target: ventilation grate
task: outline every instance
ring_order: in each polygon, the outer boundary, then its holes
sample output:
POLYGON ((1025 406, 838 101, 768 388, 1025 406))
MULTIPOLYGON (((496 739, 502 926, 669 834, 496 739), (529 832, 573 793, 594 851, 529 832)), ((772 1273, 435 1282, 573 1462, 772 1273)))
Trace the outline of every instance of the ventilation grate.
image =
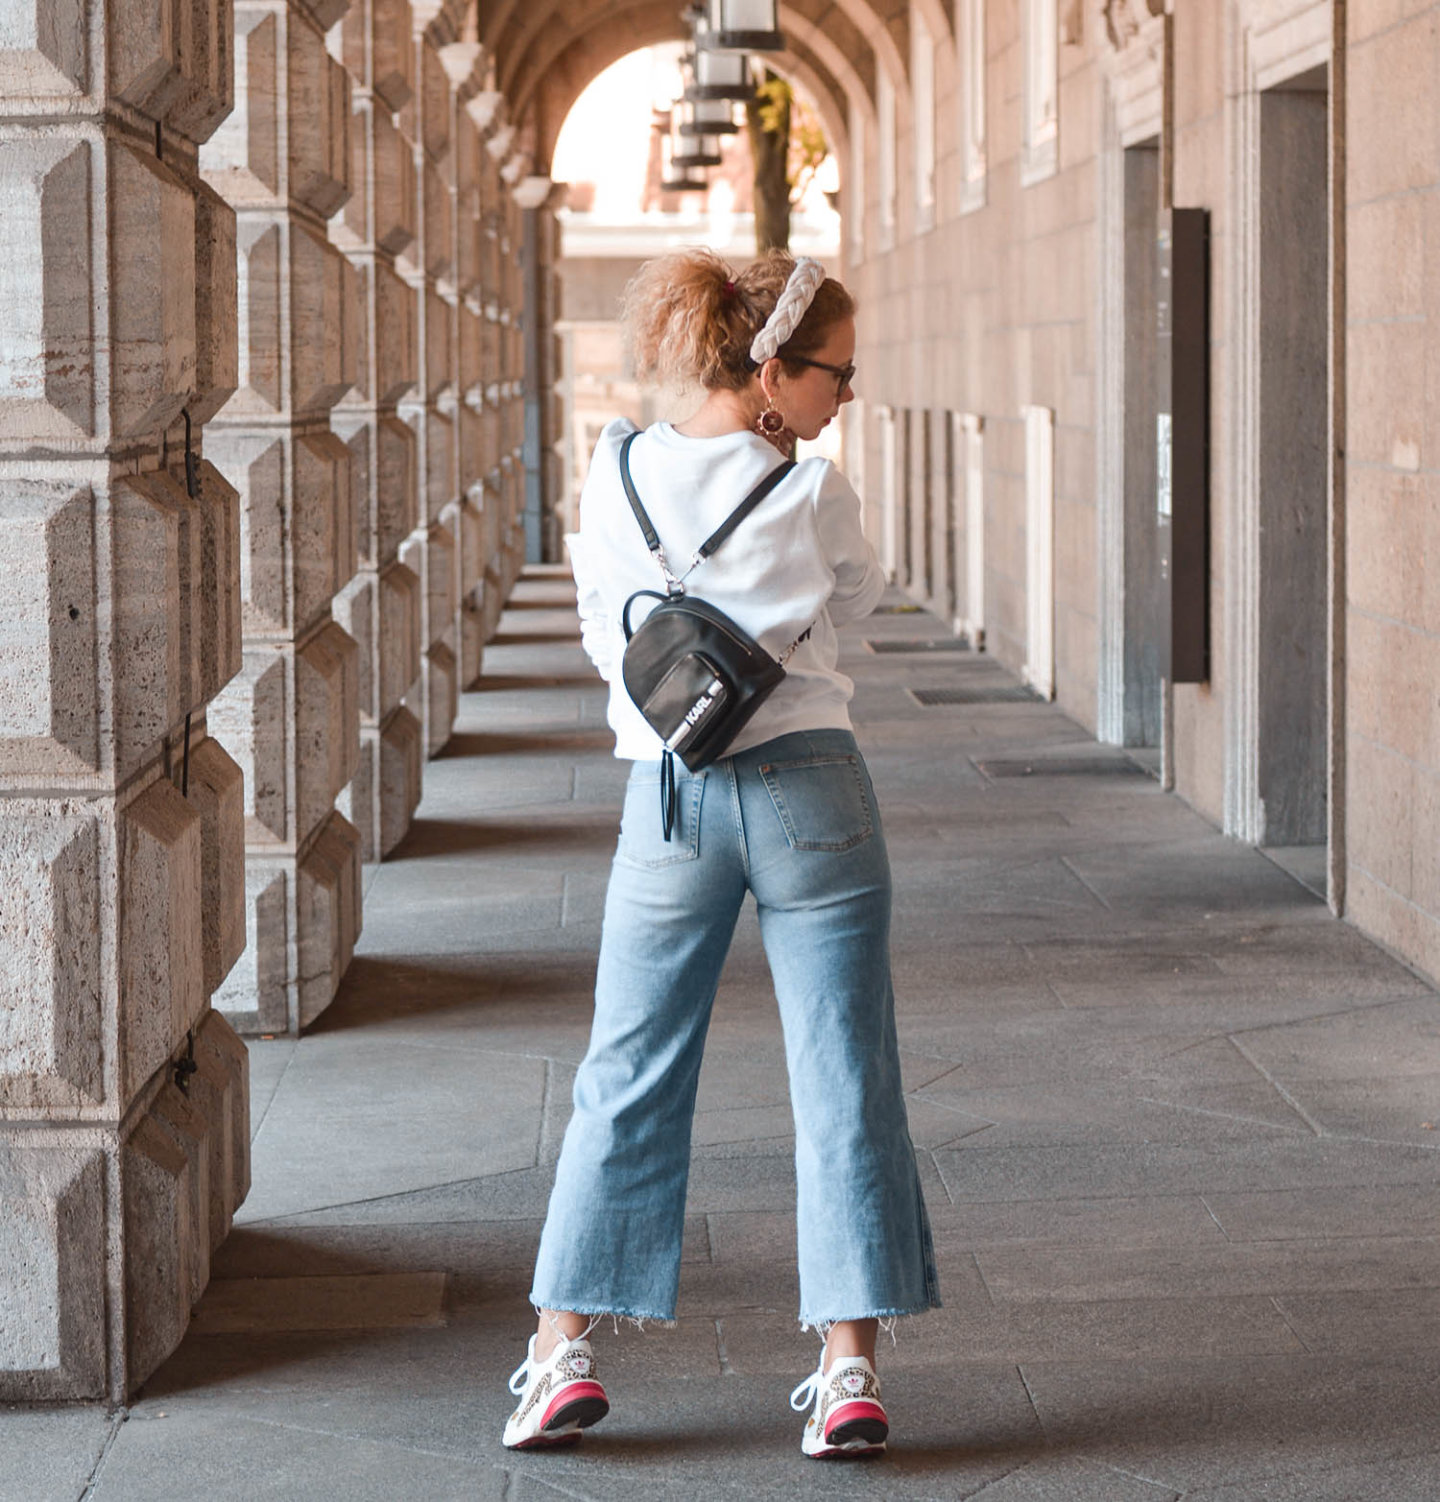
POLYGON ((911 688, 909 692, 922 707, 1017 702, 1040 703, 1038 696, 1026 686, 1017 684, 997 684, 966 687, 911 688))
POLYGON ((1040 776, 1148 776, 1143 768, 1123 757, 1089 757, 1061 758, 973 760, 976 768, 991 778, 1008 778, 1040 776))
POLYGON ((878 654, 923 653, 944 652, 970 652, 970 643, 965 637, 945 637, 941 638, 918 638, 872 639, 865 642, 871 652, 878 654))
POLYGON ((918 614, 923 613, 923 607, 917 604, 909 603, 891 603, 876 606, 871 614, 878 615, 885 615, 918 614))

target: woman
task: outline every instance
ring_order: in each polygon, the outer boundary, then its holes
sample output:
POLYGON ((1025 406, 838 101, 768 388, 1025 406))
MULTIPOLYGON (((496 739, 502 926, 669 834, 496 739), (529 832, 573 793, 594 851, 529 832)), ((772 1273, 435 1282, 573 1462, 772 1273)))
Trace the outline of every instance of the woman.
MULTIPOLYGON (((591 1042, 580 1069, 530 1296, 540 1323, 510 1387, 520 1397, 503 1442, 517 1448, 572 1438, 609 1411, 587 1336, 603 1316, 670 1323, 675 1312, 693 1111, 703 1044, 720 972, 747 889, 754 894, 784 1030, 795 1133, 801 1321, 825 1338, 819 1369, 792 1393, 792 1407, 814 1406, 801 1439, 806 1456, 883 1452, 889 1428, 874 1367, 878 1322, 938 1305, 930 1234, 904 1112, 888 958, 890 874, 873 791, 848 720, 851 681, 838 672, 836 626, 874 610, 884 577, 862 533, 857 495, 828 460, 798 463, 707 561, 692 568, 686 589, 721 609, 778 658, 792 645, 785 678, 721 759, 695 775, 677 767, 672 829, 662 828, 661 742, 628 697, 620 675, 625 600, 665 585, 621 486, 620 447, 634 425, 617 420, 601 435, 584 489, 574 563, 585 649, 610 685, 609 716, 619 756, 634 761, 605 908, 591 1042)), ((853 396, 854 300, 818 263, 774 252, 737 275, 709 251, 688 250, 647 263, 626 290, 626 319, 639 378, 701 386, 705 400, 687 421, 647 428, 630 447, 632 480, 676 571, 799 439, 813 440, 853 396)))

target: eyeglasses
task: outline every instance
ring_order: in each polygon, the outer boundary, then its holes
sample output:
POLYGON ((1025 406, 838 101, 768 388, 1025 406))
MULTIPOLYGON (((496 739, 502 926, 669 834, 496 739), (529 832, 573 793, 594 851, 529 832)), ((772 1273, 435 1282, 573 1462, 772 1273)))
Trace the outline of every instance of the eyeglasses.
POLYGON ((836 394, 838 398, 853 381, 856 371, 856 365, 852 362, 842 367, 808 358, 788 355, 783 357, 787 362, 820 369, 832 374, 837 380, 836 394))

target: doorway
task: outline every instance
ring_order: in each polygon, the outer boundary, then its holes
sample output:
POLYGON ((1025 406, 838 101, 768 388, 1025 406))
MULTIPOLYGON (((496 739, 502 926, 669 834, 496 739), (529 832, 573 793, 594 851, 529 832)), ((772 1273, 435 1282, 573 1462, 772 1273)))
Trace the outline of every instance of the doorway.
POLYGON ((1322 65, 1259 95, 1258 329, 1257 498, 1258 524, 1256 790, 1260 819, 1259 843, 1273 847, 1324 846, 1327 831, 1328 529, 1330 208, 1328 178, 1328 70, 1322 65))

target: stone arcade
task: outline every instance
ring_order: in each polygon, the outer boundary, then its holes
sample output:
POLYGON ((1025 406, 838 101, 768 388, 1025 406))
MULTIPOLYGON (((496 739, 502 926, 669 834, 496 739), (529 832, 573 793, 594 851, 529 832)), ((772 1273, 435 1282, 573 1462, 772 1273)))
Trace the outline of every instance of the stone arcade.
MULTIPOLYGON (((123 1399, 177 1343, 248 1180, 245 1031, 296 1032, 333 998, 363 922, 360 870, 399 842, 524 556, 557 556, 557 223, 548 169, 559 125, 589 79, 631 49, 682 34, 675 0, 3 0, 0 4, 0 831, 0 1397, 123 1399)), ((847 409, 848 466, 895 579, 1100 738, 1150 758, 1163 782, 1236 839, 1271 846, 1344 916, 1432 978, 1440 971, 1440 600, 1426 553, 1440 544, 1437 136, 1435 5, 1356 0, 786 0, 778 67, 813 96, 841 164, 845 275, 861 298, 858 401, 847 409), (1156 223, 1171 206, 1209 213, 1208 682, 1170 682, 1156 612, 1156 223)))

